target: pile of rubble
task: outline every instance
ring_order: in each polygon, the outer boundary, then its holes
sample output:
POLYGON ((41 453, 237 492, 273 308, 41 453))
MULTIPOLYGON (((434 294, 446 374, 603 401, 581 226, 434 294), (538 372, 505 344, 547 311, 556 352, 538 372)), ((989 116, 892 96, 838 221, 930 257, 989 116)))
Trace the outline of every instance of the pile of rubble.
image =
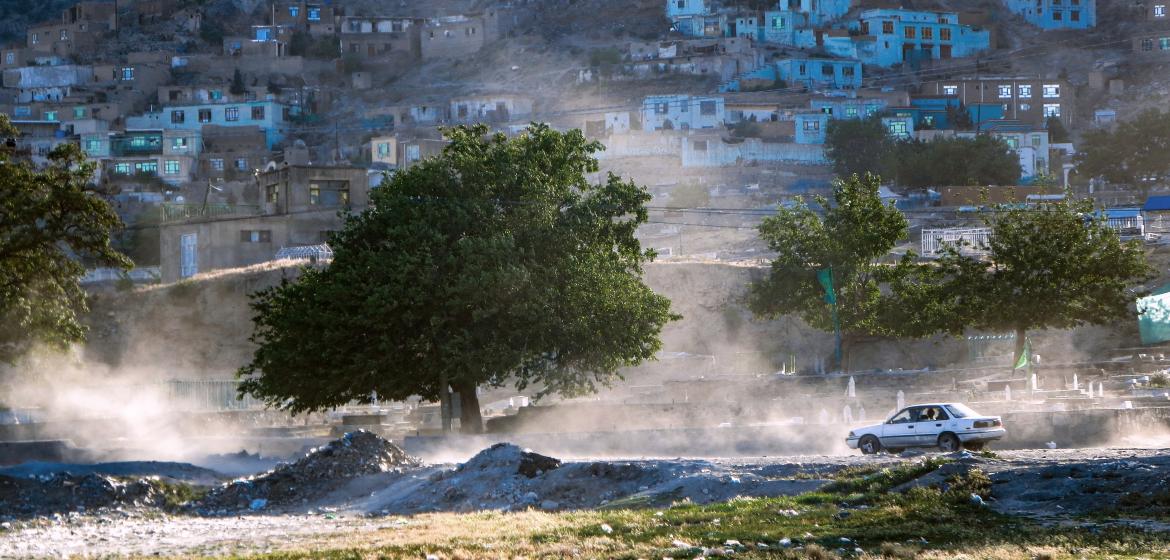
POLYGON ((346 434, 342 437, 312 451, 296 462, 283 464, 268 472, 248 478, 237 480, 213 490, 203 499, 191 504, 192 508, 202 514, 226 513, 243 509, 262 510, 271 506, 299 503, 332 490, 348 479, 379 473, 400 472, 420 465, 419 460, 408 455, 403 449, 371 432, 360 430, 346 434))
POLYGON ((93 473, 77 475, 65 471, 53 474, 18 477, 0 475, 0 517, 19 518, 77 512, 83 513, 115 508, 162 507, 166 505, 168 488, 160 480, 144 478, 124 479, 93 473))

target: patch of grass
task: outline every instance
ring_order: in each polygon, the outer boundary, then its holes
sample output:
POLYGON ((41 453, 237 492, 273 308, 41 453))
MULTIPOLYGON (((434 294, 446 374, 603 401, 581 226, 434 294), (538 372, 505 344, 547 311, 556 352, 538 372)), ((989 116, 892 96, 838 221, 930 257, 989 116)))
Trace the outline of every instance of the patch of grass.
POLYGON ((185 504, 202 498, 206 496, 209 490, 208 488, 188 484, 180 482, 171 482, 160 480, 153 482, 153 486, 164 496, 164 507, 171 510, 175 510, 185 504))
POLYGON ((834 476, 834 481, 822 489, 823 492, 839 494, 852 494, 856 493, 875 494, 885 492, 896 486, 916 479, 937 469, 952 460, 936 457, 932 457, 921 461, 912 463, 905 463, 892 467, 850 467, 837 472, 834 476))

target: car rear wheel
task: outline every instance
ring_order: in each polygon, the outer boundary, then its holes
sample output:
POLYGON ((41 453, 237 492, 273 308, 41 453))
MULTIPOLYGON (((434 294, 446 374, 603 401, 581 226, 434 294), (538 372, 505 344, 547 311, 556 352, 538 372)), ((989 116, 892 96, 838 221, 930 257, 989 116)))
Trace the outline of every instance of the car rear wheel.
POLYGON ((881 449, 881 443, 875 436, 867 435, 862 438, 859 442, 858 448, 865 454, 869 455, 878 453, 881 449))
POLYGON ((956 435, 952 433, 945 433, 940 435, 938 441, 938 446, 941 451, 946 452, 954 452, 959 450, 962 445, 960 441, 956 435))

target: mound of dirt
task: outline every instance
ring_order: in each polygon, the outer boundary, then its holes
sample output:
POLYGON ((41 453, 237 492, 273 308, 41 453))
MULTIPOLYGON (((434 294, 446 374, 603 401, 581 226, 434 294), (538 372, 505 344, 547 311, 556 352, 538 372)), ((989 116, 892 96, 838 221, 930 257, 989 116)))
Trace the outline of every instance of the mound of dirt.
POLYGON ((296 462, 281 465, 263 474, 231 482, 212 491, 203 499, 191 505, 199 511, 205 513, 246 509, 259 510, 275 505, 289 504, 320 495, 334 489, 346 480, 367 475, 390 472, 400 472, 420 465, 419 460, 408 455, 403 449, 371 432, 359 429, 312 451, 296 462))
POLYGON ((77 474, 66 472, 22 477, 0 475, 0 517, 24 518, 41 515, 48 515, 75 512, 97 512, 104 509, 120 507, 163 507, 166 503, 166 489, 158 479, 141 478, 134 480, 120 479, 95 473, 77 474))
POLYGON ((463 473, 473 471, 504 470, 523 475, 528 478, 533 478, 545 472, 559 468, 561 464, 560 460, 522 449, 514 445, 506 443, 498 443, 479 453, 458 468, 457 472, 463 473))

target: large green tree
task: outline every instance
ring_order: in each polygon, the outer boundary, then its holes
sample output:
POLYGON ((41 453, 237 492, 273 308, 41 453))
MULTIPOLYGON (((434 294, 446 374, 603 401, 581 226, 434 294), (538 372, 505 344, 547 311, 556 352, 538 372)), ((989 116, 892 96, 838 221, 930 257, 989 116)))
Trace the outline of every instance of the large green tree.
POLYGON ((986 257, 981 258, 952 251, 939 260, 939 267, 918 286, 931 294, 922 298, 951 313, 950 317, 934 317, 939 329, 957 333, 965 323, 980 329, 1015 332, 1016 337, 1016 359, 1021 355, 1027 331, 1050 328, 1063 329, 1092 324, 1103 325, 1133 317, 1135 299, 1140 294, 1133 286, 1148 279, 1152 272, 1139 241, 1122 242, 1115 231, 1108 226, 1104 215, 1094 211, 1091 199, 1046 202, 1031 208, 997 207, 985 213, 985 222, 992 229, 986 257))
MULTIPOLYGON (((91 180, 94 168, 75 145, 63 145, 50 153, 48 165, 39 168, 24 160, 12 148, 0 149, 0 362, 11 363, 38 343, 60 348, 83 339, 85 331, 78 318, 86 309, 86 297, 78 282, 85 271, 84 262, 105 266, 128 267, 130 262, 110 246, 110 232, 122 224, 108 203, 91 190, 91 180)), ((0 136, 17 135, 6 118, 0 116, 0 136)))
POLYGON ((798 315, 813 328, 833 332, 834 324, 830 306, 826 304, 825 292, 817 276, 819 270, 831 269, 835 286, 844 357, 842 367, 848 368, 848 351, 851 344, 867 337, 899 335, 899 326, 888 319, 886 297, 882 289, 909 263, 896 265, 886 259, 899 240, 907 238, 907 222, 903 214, 890 203, 884 203, 879 196, 880 179, 875 175, 854 176, 834 182, 833 201, 817 196, 815 209, 802 200, 792 207, 781 207, 776 214, 765 219, 759 228, 760 235, 777 254, 765 279, 752 285, 748 299, 749 306, 757 316, 772 318, 792 314, 798 315))
POLYGON ((1145 192, 1153 185, 1163 183, 1170 177, 1170 159, 1166 155, 1170 150, 1170 113, 1164 113, 1156 109, 1150 109, 1129 120, 1117 124, 1114 129, 1099 128, 1087 131, 1083 134, 1076 160, 1079 175, 1091 177, 1102 177, 1111 182, 1135 186, 1145 192))
POLYGON ((652 358, 660 347, 659 333, 673 318, 669 300, 652 292, 642 281, 642 265, 653 256, 634 238, 635 229, 647 219, 648 191, 612 175, 593 185, 585 177, 599 168, 593 155, 602 147, 576 131, 561 133, 537 124, 518 137, 488 136, 484 126, 446 130, 451 143, 441 155, 392 176, 371 194, 371 208, 351 218, 331 242, 335 255, 328 267, 306 269, 299 279, 259 293, 253 301, 256 350, 252 361, 239 371, 246 378, 240 390, 294 412, 326 409, 352 401, 368 402, 375 391, 380 398, 441 398, 449 386, 460 396, 464 431, 481 430, 476 388, 483 385, 537 386, 540 393, 581 394, 614 380, 621 368, 652 358))

